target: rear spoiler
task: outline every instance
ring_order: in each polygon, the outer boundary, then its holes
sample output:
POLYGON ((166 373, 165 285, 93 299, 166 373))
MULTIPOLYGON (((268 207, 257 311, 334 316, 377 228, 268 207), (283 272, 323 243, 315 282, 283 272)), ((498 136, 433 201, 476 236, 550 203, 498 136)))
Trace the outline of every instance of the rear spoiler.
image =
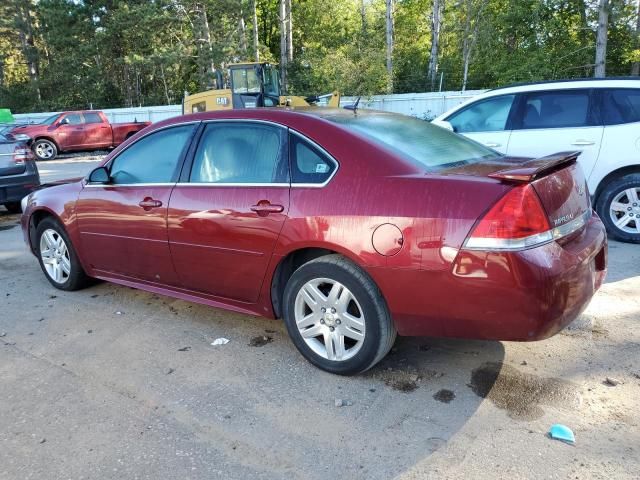
POLYGON ((581 153, 579 150, 572 152, 562 152, 517 164, 512 167, 494 172, 488 175, 489 177, 509 182, 524 183, 529 183, 536 179, 549 174, 576 162, 578 157, 581 153))

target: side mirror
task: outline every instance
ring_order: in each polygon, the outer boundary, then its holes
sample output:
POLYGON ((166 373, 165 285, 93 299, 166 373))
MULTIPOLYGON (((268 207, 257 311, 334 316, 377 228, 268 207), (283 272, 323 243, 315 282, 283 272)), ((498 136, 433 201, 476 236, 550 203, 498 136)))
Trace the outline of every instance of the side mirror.
POLYGON ((452 124, 448 121, 444 120, 435 120, 432 122, 433 124, 451 131, 454 132, 456 131, 452 124))
POLYGON ((68 118, 63 118, 58 124, 58 126, 61 126, 70 124, 70 122, 68 118))
POLYGON ((109 172, 106 167, 98 167, 89 174, 88 181, 90 183, 106 184, 110 182, 110 177, 109 172))

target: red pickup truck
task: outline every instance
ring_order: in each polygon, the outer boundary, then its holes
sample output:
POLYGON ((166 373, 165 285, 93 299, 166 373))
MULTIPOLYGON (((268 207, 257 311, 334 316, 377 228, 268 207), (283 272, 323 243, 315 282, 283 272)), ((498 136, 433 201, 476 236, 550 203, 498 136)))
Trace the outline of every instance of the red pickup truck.
POLYGON ((59 152, 103 149, 115 147, 137 132, 148 126, 151 122, 110 123, 102 111, 75 111, 55 114, 38 124, 21 125, 15 128, 10 132, 14 135, 27 135, 30 139, 31 147, 38 160, 52 160, 59 152))

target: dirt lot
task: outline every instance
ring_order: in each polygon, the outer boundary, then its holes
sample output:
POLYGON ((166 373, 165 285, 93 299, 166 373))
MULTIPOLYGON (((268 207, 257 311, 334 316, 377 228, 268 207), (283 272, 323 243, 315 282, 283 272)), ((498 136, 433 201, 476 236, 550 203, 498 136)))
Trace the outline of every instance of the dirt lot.
POLYGON ((52 288, 23 244, 17 218, 0 211, 0 479, 77 479, 81 478, 118 479, 307 479, 352 478, 362 479, 487 478, 638 478, 640 467, 640 246, 611 243, 609 278, 584 315, 566 331, 547 341, 527 344, 400 337, 388 359, 363 376, 345 378, 323 373, 305 362, 292 345, 281 322, 240 315, 104 283, 79 292, 65 293, 52 288), (576 433, 575 447, 549 439, 545 434, 553 423, 567 424, 576 433), (218 336, 231 339, 225 346, 210 345, 218 336))

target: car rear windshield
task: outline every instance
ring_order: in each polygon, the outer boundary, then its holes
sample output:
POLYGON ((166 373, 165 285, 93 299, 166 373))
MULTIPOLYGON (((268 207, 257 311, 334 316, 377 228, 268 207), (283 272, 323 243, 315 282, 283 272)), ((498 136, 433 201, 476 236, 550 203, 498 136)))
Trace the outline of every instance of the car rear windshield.
POLYGON ((476 161, 499 158, 501 154, 464 137, 437 126, 433 125, 426 121, 407 116, 380 113, 372 114, 358 112, 357 114, 326 116, 326 119, 339 124, 352 131, 360 134, 407 159, 419 167, 434 170, 462 165, 476 161))

